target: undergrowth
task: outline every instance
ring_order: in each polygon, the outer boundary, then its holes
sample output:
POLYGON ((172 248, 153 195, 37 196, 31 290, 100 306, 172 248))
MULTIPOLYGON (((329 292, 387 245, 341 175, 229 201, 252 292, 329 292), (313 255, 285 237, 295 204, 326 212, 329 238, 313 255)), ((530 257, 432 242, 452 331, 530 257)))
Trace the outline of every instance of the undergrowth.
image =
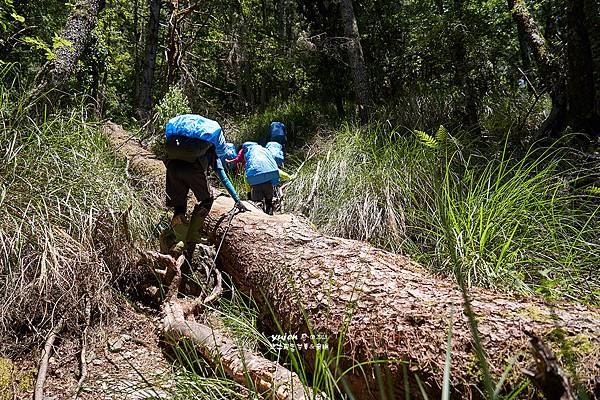
POLYGON ((144 199, 157 203, 151 191, 143 187, 134 188, 128 184, 123 164, 116 161, 98 126, 89 122, 85 107, 53 116, 34 114, 25 102, 26 91, 16 82, 11 86, 0 86, 0 239, 0 337, 3 342, 2 353, 10 354, 44 337, 48 329, 62 317, 73 330, 84 317, 85 303, 89 302, 94 315, 103 315, 114 309, 114 300, 111 291, 115 284, 127 288, 137 279, 133 247, 136 242, 152 240, 152 221, 157 215, 144 199), (15 335, 21 338, 17 344, 14 339, 15 335))

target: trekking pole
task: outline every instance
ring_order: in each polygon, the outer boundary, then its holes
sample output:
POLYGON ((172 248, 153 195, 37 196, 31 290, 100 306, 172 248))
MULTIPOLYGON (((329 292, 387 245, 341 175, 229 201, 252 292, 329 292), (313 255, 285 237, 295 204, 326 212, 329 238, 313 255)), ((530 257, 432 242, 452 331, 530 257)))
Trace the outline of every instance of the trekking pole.
POLYGON ((217 259, 223 244, 226 236, 232 223, 232 221, 235 215, 241 211, 235 206, 229 211, 230 216, 226 227, 216 252, 215 256, 213 260, 213 263, 209 272, 208 277, 210 277, 216 265, 216 261, 217 259))

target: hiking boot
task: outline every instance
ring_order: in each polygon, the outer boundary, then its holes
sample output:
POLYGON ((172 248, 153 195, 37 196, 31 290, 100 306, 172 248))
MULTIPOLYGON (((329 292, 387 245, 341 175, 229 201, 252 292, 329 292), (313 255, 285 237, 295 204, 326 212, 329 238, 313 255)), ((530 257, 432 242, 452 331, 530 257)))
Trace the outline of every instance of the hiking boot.
POLYGON ((194 208, 190 221, 186 236, 185 237, 185 242, 189 244, 192 243, 194 244, 203 242, 204 222, 205 218, 209 211, 208 209, 197 204, 194 208))
POLYGON ((174 216, 171 222, 171 227, 174 233, 176 238, 175 243, 180 242, 184 242, 189 230, 188 225, 186 222, 185 215, 179 214, 174 216))
POLYGON ((182 254, 185 250, 186 248, 185 244, 181 241, 179 241, 172 246, 169 251, 170 254, 177 257, 182 254))

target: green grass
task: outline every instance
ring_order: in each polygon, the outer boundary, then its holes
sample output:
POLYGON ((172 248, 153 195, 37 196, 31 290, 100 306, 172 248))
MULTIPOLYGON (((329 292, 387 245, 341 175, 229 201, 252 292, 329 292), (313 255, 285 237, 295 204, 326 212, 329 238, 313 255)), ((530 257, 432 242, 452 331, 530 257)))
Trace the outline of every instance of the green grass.
MULTIPOLYGON (((112 152, 101 133, 98 125, 87 122, 87 111, 84 107, 56 115, 37 114, 24 101, 27 92, 16 83, 12 87, 0 86, 0 182, 0 260, 2 267, 0 275, 0 336, 3 340, 19 331, 23 338, 42 339, 48 328, 62 315, 66 318, 70 327, 74 327, 83 317, 85 299, 90 298, 94 312, 106 313, 115 308, 110 289, 115 284, 127 289, 138 277, 132 244, 153 241, 152 229, 157 210, 148 204, 159 204, 152 191, 147 188, 130 186, 125 175, 125 166, 115 160, 112 152)), ((13 348, 8 340, 3 348, 7 353, 27 344, 26 339, 13 348)))
POLYGON ((523 293, 540 292, 548 296, 594 303, 600 302, 600 282, 593 277, 594 266, 600 264, 599 215, 597 198, 592 191, 579 187, 584 180, 593 177, 594 171, 566 148, 532 148, 523 154, 512 154, 506 146, 488 155, 464 148, 461 140, 451 136, 435 146, 408 130, 395 130, 382 123, 367 131, 348 125, 337 131, 332 141, 323 144, 287 190, 286 205, 306 214, 320 229, 329 234, 364 240, 393 251, 409 254, 438 273, 464 277, 467 286, 475 285, 523 293), (316 192, 310 205, 305 206, 314 185, 316 192), (457 254, 458 265, 452 262, 453 253, 457 254), (320 167, 316 176, 317 163, 320 167))

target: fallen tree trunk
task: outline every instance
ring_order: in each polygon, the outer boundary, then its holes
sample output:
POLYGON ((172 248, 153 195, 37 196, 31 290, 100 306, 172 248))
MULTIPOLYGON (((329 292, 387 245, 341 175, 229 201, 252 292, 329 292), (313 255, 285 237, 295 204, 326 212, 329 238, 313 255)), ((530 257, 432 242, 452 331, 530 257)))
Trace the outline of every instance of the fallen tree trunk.
MULTIPOLYGON (((477 362, 469 322, 464 313, 462 292, 454 282, 435 277, 405 256, 393 254, 357 241, 325 236, 312 229, 303 219, 290 215, 271 216, 255 211, 235 216, 218 258, 221 268, 232 276, 240 290, 253 296, 260 310, 265 329, 275 330, 278 322, 284 334, 315 334, 328 337, 328 348, 336 349, 340 337, 342 353, 358 362, 383 359, 402 361, 403 369, 399 363, 391 365, 388 377, 379 375, 377 368, 364 367, 364 372, 356 369, 346 375, 347 388, 357 399, 378 398, 378 389, 392 387, 397 397, 406 391, 419 394, 417 375, 428 393, 437 396, 441 391, 449 321, 452 321, 451 384, 456 397, 481 397, 481 374, 477 362), (408 388, 404 383, 404 370, 408 371, 408 388)), ((527 332, 531 332, 543 340, 556 352, 559 362, 569 361, 570 379, 584 384, 598 396, 600 372, 600 310, 580 305, 560 303, 551 304, 536 298, 517 298, 491 291, 474 288, 469 291, 472 309, 477 317, 479 335, 492 371, 498 378, 512 358, 516 357, 518 367, 513 368, 507 381, 507 390, 523 377, 520 368, 536 370, 527 332)), ((216 239, 220 238, 226 227, 218 221, 234 204, 230 198, 218 197, 206 222, 216 239)), ((121 144, 126 135, 116 125, 108 125, 106 131, 123 156, 140 155, 140 150, 135 143, 121 144)), ((143 171, 152 171, 154 183, 165 176, 158 160, 138 160, 130 165, 143 171)), ((315 350, 302 350, 303 358, 310 364, 315 359, 315 350)))

